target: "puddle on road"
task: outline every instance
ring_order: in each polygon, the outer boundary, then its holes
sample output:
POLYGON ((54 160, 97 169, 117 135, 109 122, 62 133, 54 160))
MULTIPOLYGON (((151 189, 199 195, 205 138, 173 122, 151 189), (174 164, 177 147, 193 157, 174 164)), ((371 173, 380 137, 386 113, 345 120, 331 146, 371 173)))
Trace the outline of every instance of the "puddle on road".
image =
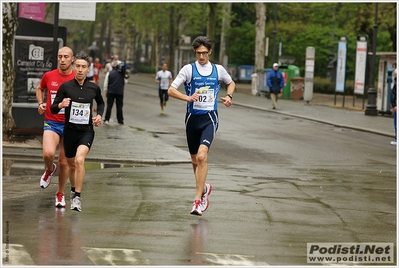
MULTIPOLYGON (((44 163, 40 161, 19 160, 19 159, 16 160, 8 158, 3 158, 3 175, 8 176, 35 175, 39 176, 43 174, 44 170, 44 163)), ((105 169, 112 168, 130 168, 134 167, 147 166, 145 165, 128 164, 112 163, 106 163, 86 162, 85 165, 86 171, 91 170, 105 169)), ((58 170, 55 174, 58 175, 58 170)))

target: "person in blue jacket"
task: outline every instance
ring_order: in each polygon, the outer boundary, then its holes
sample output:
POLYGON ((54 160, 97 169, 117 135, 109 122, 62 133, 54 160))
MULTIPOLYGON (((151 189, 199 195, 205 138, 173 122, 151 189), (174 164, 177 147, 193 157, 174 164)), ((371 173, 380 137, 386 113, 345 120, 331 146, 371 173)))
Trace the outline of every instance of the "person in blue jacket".
POLYGON ((279 93, 282 93, 282 90, 284 86, 284 78, 283 74, 279 71, 279 64, 274 62, 273 66, 273 70, 268 73, 267 78, 267 86, 268 86, 270 90, 270 94, 272 101, 272 105, 273 109, 276 109, 277 102, 279 93))

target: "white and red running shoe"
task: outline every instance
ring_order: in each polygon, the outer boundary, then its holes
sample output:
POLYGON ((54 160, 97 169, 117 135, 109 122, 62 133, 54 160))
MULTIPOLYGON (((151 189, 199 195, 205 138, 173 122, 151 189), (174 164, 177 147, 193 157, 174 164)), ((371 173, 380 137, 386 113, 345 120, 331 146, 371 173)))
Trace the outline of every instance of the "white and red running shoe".
POLYGON ((61 208, 65 208, 66 206, 65 197, 63 193, 61 193, 57 192, 55 196, 55 207, 61 208))
POLYGON ((202 216, 201 204, 201 200, 195 200, 193 204, 193 207, 190 213, 190 214, 195 215, 202 216))
POLYGON ((211 193, 212 189, 212 185, 206 183, 205 186, 206 186, 206 190, 203 194, 201 198, 201 208, 202 212, 206 211, 209 205, 209 201, 208 197, 211 193))
POLYGON ((57 166, 54 162, 53 165, 53 169, 54 170, 50 171, 46 169, 40 180, 40 187, 44 189, 48 187, 51 183, 52 177, 53 176, 57 169, 57 166))

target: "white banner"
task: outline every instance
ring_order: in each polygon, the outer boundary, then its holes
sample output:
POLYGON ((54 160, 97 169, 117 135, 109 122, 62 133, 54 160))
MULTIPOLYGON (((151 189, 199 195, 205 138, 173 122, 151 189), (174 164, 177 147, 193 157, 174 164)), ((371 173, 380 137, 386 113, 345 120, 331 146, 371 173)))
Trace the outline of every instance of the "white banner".
POLYGON ((366 71, 367 55, 367 41, 357 41, 356 58, 356 66, 354 86, 354 93, 357 94, 363 95, 365 90, 365 75, 366 71))
POLYGON ((315 57, 315 48, 313 47, 307 47, 306 50, 305 72, 305 76, 304 97, 304 101, 308 101, 312 100, 313 96, 313 85, 314 77, 315 57))
POLYGON ((96 13, 96 3, 94 2, 61 2, 59 8, 59 19, 77 20, 94 21, 95 21, 96 13))

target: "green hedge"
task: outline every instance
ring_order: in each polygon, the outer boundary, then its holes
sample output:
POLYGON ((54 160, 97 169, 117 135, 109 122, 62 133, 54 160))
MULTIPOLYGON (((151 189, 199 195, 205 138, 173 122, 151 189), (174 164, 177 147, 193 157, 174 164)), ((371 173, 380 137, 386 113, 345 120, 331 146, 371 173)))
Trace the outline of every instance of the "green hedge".
MULTIPOLYGON (((317 93, 328 94, 335 94, 335 82, 331 82, 330 80, 325 78, 315 77, 314 80, 313 88, 313 92, 317 93)), ((354 81, 352 80, 347 80, 346 82, 345 91, 345 95, 353 95, 354 89, 354 81)))
POLYGON ((153 74, 157 72, 156 71, 155 67, 151 66, 148 65, 144 63, 145 64, 138 64, 138 72, 145 73, 149 73, 153 74))

